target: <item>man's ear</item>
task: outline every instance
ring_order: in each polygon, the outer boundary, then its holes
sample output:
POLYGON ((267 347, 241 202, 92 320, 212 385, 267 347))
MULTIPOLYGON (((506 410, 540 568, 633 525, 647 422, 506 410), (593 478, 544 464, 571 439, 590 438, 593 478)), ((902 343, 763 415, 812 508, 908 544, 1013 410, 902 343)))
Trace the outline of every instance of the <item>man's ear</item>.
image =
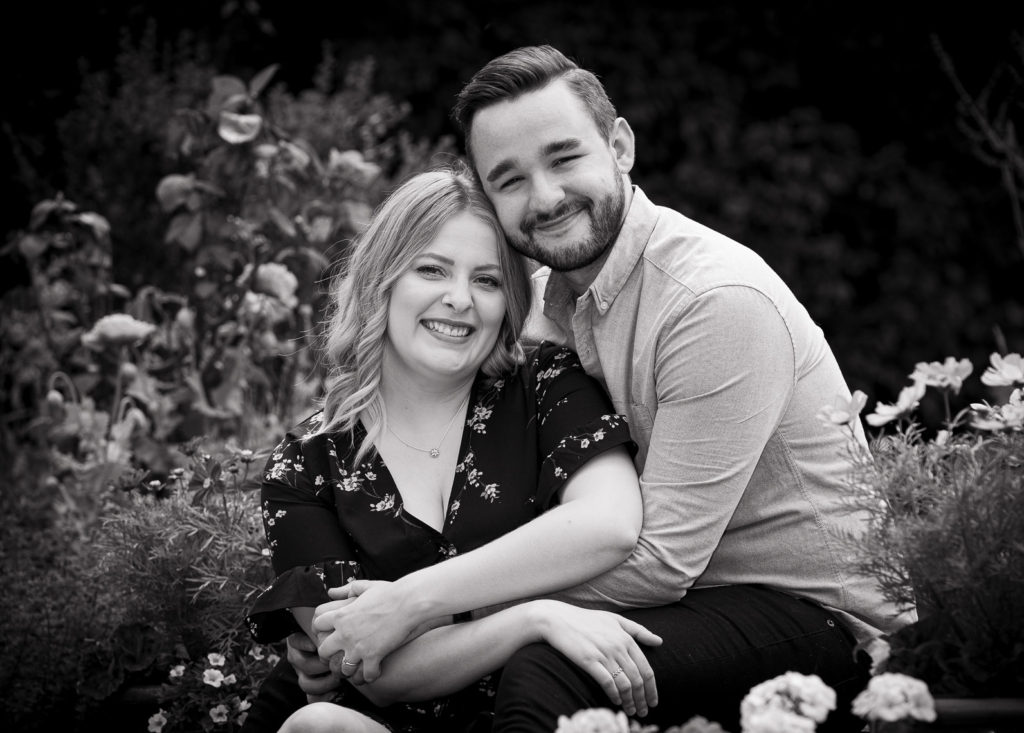
POLYGON ((635 140, 633 132, 627 121, 619 116, 614 123, 609 140, 616 162, 616 167, 621 174, 628 174, 634 165, 635 155, 635 140))

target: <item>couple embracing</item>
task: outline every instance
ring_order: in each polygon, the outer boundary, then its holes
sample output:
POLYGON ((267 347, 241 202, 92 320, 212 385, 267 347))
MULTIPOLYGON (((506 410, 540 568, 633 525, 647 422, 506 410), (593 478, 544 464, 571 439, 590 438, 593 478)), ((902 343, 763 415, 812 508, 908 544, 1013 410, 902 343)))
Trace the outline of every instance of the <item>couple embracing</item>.
POLYGON ((665 727, 699 714, 738 731, 739 702, 751 686, 789 670, 818 675, 838 692, 839 706, 822 730, 857 730, 858 723, 843 713, 868 679, 870 641, 908 621, 884 602, 873 579, 856 575, 844 563, 837 537, 859 533, 863 518, 848 511, 843 498, 849 467, 845 432, 822 428, 817 411, 848 388, 822 333, 785 284, 751 250, 651 200, 630 181, 635 139, 595 76, 549 46, 520 48, 488 62, 460 92, 453 115, 463 130, 470 170, 453 167, 415 175, 390 195, 357 240, 335 290, 325 349, 333 373, 321 410, 289 433, 272 454, 264 474, 261 506, 277 579, 257 600, 248 621, 257 641, 288 639, 288 657, 264 683, 244 730, 261 731, 554 731, 558 717, 587 707, 613 707, 665 727), (523 255, 546 266, 532 274, 523 255))

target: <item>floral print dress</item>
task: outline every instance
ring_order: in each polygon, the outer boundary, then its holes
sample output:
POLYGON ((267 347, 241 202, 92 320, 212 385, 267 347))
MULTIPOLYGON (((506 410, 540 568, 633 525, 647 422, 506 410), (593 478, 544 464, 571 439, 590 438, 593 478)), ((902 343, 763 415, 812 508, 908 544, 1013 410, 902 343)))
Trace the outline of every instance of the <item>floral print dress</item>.
MULTIPOLYGON (((319 605, 330 600, 325 590, 357 578, 391 580, 474 549, 522 525, 552 506, 566 480, 589 459, 620 444, 634 450, 624 418, 614 413, 605 392, 583 370, 573 351, 542 343, 515 374, 495 381, 480 374, 472 389, 452 489, 441 532, 404 510, 401 494, 379 454, 354 464, 354 455, 365 434, 361 426, 351 434, 331 434, 307 437, 317 429, 322 414, 313 415, 284 438, 267 461, 262 488, 263 519, 277 578, 257 599, 247 621, 256 641, 273 643, 300 629, 287 608, 319 605)), ((458 731, 492 710, 496 681, 489 676, 457 693, 441 699, 378 708, 346 682, 334 701, 369 715, 394 731, 458 731)))

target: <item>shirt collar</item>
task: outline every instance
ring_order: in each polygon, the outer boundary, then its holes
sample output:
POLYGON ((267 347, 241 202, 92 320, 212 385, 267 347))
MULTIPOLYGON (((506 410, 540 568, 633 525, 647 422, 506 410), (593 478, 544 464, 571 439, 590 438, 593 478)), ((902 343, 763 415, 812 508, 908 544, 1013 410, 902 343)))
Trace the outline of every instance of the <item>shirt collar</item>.
MULTIPOLYGON (((649 200, 638 186, 634 186, 633 197, 622 227, 611 248, 608 257, 588 291, 600 313, 604 314, 615 300, 643 253, 652 234, 658 218, 657 207, 649 200)), ((551 271, 544 294, 545 314, 563 323, 565 314, 570 318, 575 309, 572 291, 566 278, 559 272, 551 271)))

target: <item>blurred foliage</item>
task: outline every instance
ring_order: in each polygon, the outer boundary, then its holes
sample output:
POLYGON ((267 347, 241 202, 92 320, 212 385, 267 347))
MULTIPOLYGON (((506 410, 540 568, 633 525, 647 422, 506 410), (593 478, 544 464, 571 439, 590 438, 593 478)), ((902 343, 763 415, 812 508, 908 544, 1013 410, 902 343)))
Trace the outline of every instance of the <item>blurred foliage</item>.
POLYGON ((2 294, 0 450, 10 478, 0 496, 7 521, 0 539, 0 572, 9 640, 0 651, 0 721, 18 731, 120 726, 119 709, 141 684, 152 688, 146 715, 159 703, 171 730, 209 729, 227 714, 236 726, 267 667, 249 662, 244 616, 253 596, 271 577, 258 502, 259 468, 287 426, 312 409, 324 378, 314 350, 325 295, 319 286, 387 188, 447 151, 448 142, 421 141, 399 127, 409 107, 372 90, 373 62, 354 63, 341 75, 326 52, 312 87, 295 95, 272 85, 278 66, 270 65, 244 80, 174 56, 160 67, 150 35, 123 47, 114 76, 87 75, 80 107, 59 123, 66 143, 66 178, 113 214, 109 218, 60 193, 36 203, 25 227, 10 233, 1 255, 24 272, 24 283, 2 294), (238 689, 213 691, 196 666, 211 651, 240 661, 238 689), (191 670, 169 690, 167 674, 174 663, 191 670), (137 276, 119 281, 124 265, 137 276))

